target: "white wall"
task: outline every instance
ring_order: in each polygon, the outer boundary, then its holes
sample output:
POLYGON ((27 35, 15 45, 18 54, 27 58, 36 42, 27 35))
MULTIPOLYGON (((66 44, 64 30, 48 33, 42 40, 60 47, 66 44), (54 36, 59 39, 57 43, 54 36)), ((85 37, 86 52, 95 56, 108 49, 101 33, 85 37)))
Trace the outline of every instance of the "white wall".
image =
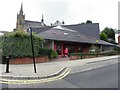
POLYGON ((118 34, 115 34, 115 40, 118 44, 118 34))

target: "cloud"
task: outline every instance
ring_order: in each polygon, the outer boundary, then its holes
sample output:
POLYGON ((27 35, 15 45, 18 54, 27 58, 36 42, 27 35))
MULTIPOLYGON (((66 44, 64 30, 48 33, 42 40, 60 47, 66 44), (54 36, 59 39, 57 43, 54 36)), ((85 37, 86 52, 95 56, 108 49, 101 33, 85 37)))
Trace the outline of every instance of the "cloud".
POLYGON ((16 27, 16 16, 19 11, 21 3, 23 1, 23 6, 24 12, 26 16, 26 19, 31 20, 40 21, 43 13, 44 15, 45 23, 50 25, 50 23, 54 23, 56 20, 60 20, 60 21, 64 20, 65 22, 65 24, 72 24, 84 22, 89 19, 93 21, 94 22, 100 23, 100 28, 102 28, 101 31, 105 26, 116 28, 118 27, 118 6, 118 0, 1 0, 0 3, 0 9, 1 13, 0 18, 0 29, 5 30, 14 30, 12 29, 16 27))

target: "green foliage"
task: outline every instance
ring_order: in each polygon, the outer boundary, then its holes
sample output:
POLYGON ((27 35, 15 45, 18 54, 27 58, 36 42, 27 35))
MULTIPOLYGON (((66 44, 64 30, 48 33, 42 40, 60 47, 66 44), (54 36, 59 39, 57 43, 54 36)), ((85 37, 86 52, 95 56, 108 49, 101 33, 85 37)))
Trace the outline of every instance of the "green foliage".
POLYGON ((48 58, 56 58, 58 56, 57 52, 51 49, 47 48, 40 48, 39 51, 38 55, 39 54, 41 56, 46 56, 46 55, 50 57, 48 58))
POLYGON ((48 55, 48 56, 52 53, 52 49, 44 48, 39 48, 39 53, 37 53, 41 56, 43 56, 48 55))
POLYGON ((106 34, 108 38, 108 42, 113 43, 115 43, 115 33, 114 29, 106 27, 101 33, 105 33, 106 34))
POLYGON ((0 47, 1 51, 3 47, 2 41, 3 43, 3 35, 1 35, 0 38, 0 47))
POLYGON ((71 53, 70 56, 75 56, 80 57, 82 58, 80 59, 85 58, 85 56, 95 56, 93 57, 100 56, 109 56, 116 55, 120 54, 120 52, 114 51, 107 51, 109 52, 104 52, 100 53, 96 54, 98 53, 71 53))
MULTIPOLYGON (((7 33, 2 37, 4 38, 3 45, 3 55, 6 56, 19 57, 23 57, 27 56, 28 57, 32 57, 31 41, 30 35, 26 33, 23 31, 13 31, 15 32, 7 33)), ((38 35, 33 35, 33 39, 34 51, 35 56, 38 56, 39 49, 41 46, 41 44, 43 40, 42 38, 37 36, 38 35)))
POLYGON ((108 41, 108 39, 107 35, 103 32, 101 32, 100 37, 101 40, 108 41))
POLYGON ((97 47, 94 45, 92 45, 89 50, 90 53, 96 53, 96 51, 97 47))
POLYGON ((120 54, 116 51, 107 51, 109 52, 104 52, 100 53, 100 55, 107 56, 117 55, 120 54))
POLYGON ((115 48, 114 46, 114 50, 120 52, 120 47, 116 46, 115 48))
POLYGON ((98 46, 94 45, 92 45, 89 50, 89 54, 93 54, 100 53, 100 50, 98 46))
POLYGON ((54 50, 52 50, 51 54, 51 58, 55 58, 58 57, 58 53, 54 50))

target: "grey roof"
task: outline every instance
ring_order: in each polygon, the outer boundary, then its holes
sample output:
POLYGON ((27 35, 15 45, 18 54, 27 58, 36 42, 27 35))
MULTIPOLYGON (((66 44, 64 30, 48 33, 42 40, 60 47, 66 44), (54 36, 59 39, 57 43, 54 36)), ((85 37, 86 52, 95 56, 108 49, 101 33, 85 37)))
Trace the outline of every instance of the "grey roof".
POLYGON ((115 44, 110 43, 102 40, 98 40, 98 44, 105 45, 115 46, 115 44))
MULTIPOLYGON (((53 28, 47 30, 43 32, 37 34, 39 35, 46 39, 52 40, 65 41, 75 42, 86 43, 94 44, 97 42, 95 41, 99 39, 93 37, 87 36, 82 34, 77 31, 70 29, 62 27, 63 28, 57 28, 53 27, 53 28)), ((113 44, 111 44, 101 40, 99 40, 98 44, 111 45, 113 44)))
POLYGON ((37 35, 38 34, 42 32, 46 31, 54 27, 48 26, 44 26, 42 27, 32 27, 33 33, 34 31, 37 35))
POLYGON ((35 21, 25 20, 25 24, 28 23, 40 23, 41 25, 41 22, 37 21, 35 21))
POLYGON ((25 24, 26 26, 30 25, 32 27, 36 27, 47 26, 43 23, 38 21, 35 21, 25 20, 25 24))
POLYGON ((75 30, 81 33, 82 34, 89 36, 94 37, 98 39, 100 39, 100 34, 99 36, 100 32, 99 27, 99 23, 89 23, 87 24, 78 24, 68 25, 64 25, 64 27, 68 27, 67 28, 75 30))

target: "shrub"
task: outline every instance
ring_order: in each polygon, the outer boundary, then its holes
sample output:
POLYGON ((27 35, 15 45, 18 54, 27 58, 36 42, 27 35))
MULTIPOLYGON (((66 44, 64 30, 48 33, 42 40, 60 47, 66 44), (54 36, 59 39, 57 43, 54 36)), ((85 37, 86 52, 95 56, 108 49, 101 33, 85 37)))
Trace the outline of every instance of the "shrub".
POLYGON ((50 58, 48 59, 52 58, 56 58, 58 56, 57 52, 51 49, 47 48, 40 48, 39 51, 38 55, 41 56, 46 56, 46 55, 50 58))
POLYGON ((58 53, 54 50, 52 50, 51 54, 51 58, 57 58, 58 57, 58 53))
POLYGON ((52 49, 46 48, 40 48, 39 51, 38 55, 39 54, 41 56, 50 55, 52 51, 52 49))
POLYGON ((120 52, 120 47, 116 46, 115 48, 114 46, 114 50, 120 52))
MULTIPOLYGON (((7 33, 2 37, 4 38, 3 43, 3 56, 10 56, 15 58, 18 57, 32 57, 31 41, 30 35, 29 35, 23 31, 17 31, 15 32, 7 33)), ((38 51, 41 46, 41 44, 43 40, 42 38, 37 36, 38 35, 33 35, 33 41, 34 49, 34 53, 35 57, 38 56, 38 51)))
POLYGON ((100 53, 101 55, 106 56, 118 55, 118 52, 116 51, 107 51, 109 52, 104 52, 100 53))

